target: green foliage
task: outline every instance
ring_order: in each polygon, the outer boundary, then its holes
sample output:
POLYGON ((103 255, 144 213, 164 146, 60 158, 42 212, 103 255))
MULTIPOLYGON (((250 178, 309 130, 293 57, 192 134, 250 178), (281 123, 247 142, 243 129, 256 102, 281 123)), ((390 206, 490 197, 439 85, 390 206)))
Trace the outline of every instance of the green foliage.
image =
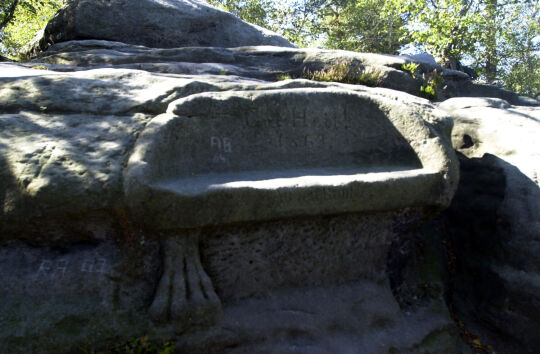
POLYGON ((438 96, 434 87, 430 85, 424 85, 420 87, 420 93, 422 97, 432 100, 436 100, 438 96))
POLYGON ((319 21, 319 8, 324 1, 318 0, 281 0, 272 2, 272 8, 270 12, 268 28, 280 34, 293 43, 300 47, 316 46, 317 37, 316 25, 319 21))
POLYGON ((289 40, 301 47, 318 44, 328 48, 334 48, 358 51, 396 54, 401 45, 404 44, 405 22, 401 15, 389 8, 387 12, 381 10, 387 7, 387 0, 287 0, 276 1, 260 0, 208 0, 207 2, 222 9, 233 13, 244 20, 270 29, 282 35, 289 40))
POLYGON ((47 22, 67 0, 40 0, 36 1, 24 0, 20 0, 15 10, 13 17, 5 27, 0 32, 1 44, 0 51, 15 59, 21 59, 20 54, 22 50, 46 24, 47 22))
MULTIPOLYGON (((538 11, 540 0, 326 0, 280 0, 276 1, 260 0, 210 0, 209 2, 234 13, 245 20, 273 30, 301 47, 310 46, 357 51, 394 54, 405 44, 422 45, 446 67, 459 70, 461 62, 465 59, 472 63, 472 67, 489 83, 500 81, 507 88, 529 96, 539 95, 538 59, 540 51, 538 11)), ((433 97, 431 85, 426 85, 424 89, 425 95, 433 97)))
POLYGON ((422 75, 423 84, 420 88, 420 95, 425 98, 432 100, 437 100, 438 98, 437 90, 441 87, 444 81, 442 75, 436 70, 435 70, 427 75, 425 74, 422 75))
POLYGON ((282 74, 278 76, 278 81, 282 81, 292 79, 291 75, 287 74, 282 74))
POLYGON ((426 46, 429 51, 449 66, 456 66, 457 62, 466 54, 474 53, 475 45, 481 37, 481 25, 484 21, 478 5, 478 1, 472 0, 433 0, 429 1, 419 0, 390 0, 395 12, 405 14, 409 18, 407 36, 412 42, 426 46))
POLYGON ((207 3, 234 14, 245 21, 274 31, 300 47, 304 47, 310 45, 310 38, 313 28, 312 24, 315 20, 315 7, 314 3, 319 1, 309 0, 290 0, 286 1, 256 0, 207 0, 207 3))
MULTIPOLYGON (((498 69, 495 77, 503 83, 505 88, 509 89, 523 95, 534 97, 540 95, 540 1, 525 1, 514 3, 506 4, 505 9, 506 15, 499 20, 505 31, 499 31, 497 35, 497 59, 498 69)), ((482 56, 478 62, 482 63, 482 56)), ((479 67, 479 71, 482 71, 483 67, 479 67)))
POLYGON ((540 41, 539 0, 433 0, 429 1, 419 0, 388 0, 395 11, 408 18, 407 37, 410 41, 424 46, 440 60, 441 64, 453 69, 459 69, 459 63, 464 59, 471 62, 475 70, 488 83, 500 82, 506 88, 518 92, 519 94, 533 96, 538 95, 540 78, 539 67, 540 41))
POLYGON ((419 64, 417 63, 411 62, 402 65, 402 69, 408 72, 409 72, 412 77, 416 77, 419 64))
POLYGON ((19 0, 4 0, 2 4, 0 6, 0 30, 2 30, 12 19, 14 15, 16 9, 19 3, 19 0))
POLYGON ((420 79, 422 82, 420 89, 420 96, 432 100, 437 100, 438 98, 437 90, 443 85, 444 81, 443 77, 439 71, 435 70, 427 74, 425 73, 419 73, 419 63, 410 62, 402 65, 402 70, 409 72, 412 77, 416 79, 420 79))
POLYGON ((303 77, 310 80, 328 82, 338 82, 350 84, 360 84, 373 87, 379 85, 384 78, 384 74, 379 70, 366 70, 361 66, 349 61, 345 60, 334 64, 329 69, 316 71, 312 72, 310 71, 305 71, 303 77))
POLYGON ((525 61, 515 61, 510 70, 501 76, 506 88, 518 93, 518 94, 536 98, 540 93, 540 58, 537 56, 531 56, 525 61))
POLYGON ((264 27, 268 25, 268 13, 272 7, 272 1, 264 0, 207 0, 208 3, 221 9, 232 13, 247 22, 264 27))
POLYGON ((405 20, 391 5, 387 0, 355 0, 351 1, 333 0, 324 2, 319 11, 320 25, 316 27, 321 35, 325 36, 324 47, 366 52, 396 54, 401 46, 405 43, 405 20))

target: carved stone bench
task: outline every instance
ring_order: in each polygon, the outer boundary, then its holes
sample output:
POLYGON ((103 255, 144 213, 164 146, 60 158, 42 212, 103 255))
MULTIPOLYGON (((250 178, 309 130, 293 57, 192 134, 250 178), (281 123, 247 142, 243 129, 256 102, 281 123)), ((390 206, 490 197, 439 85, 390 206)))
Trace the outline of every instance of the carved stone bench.
MULTIPOLYGON (((419 108, 407 106, 399 101, 352 91, 333 89, 281 89, 196 94, 170 103, 167 113, 154 118, 139 137, 124 174, 126 200, 135 218, 147 232, 161 235, 164 258, 163 273, 149 314, 158 322, 203 323, 212 322, 219 315, 220 301, 214 290, 212 278, 222 296, 233 297, 232 293, 253 294, 251 290, 242 289, 242 284, 254 283, 243 279, 242 272, 229 269, 219 261, 219 247, 209 250, 216 239, 260 244, 259 250, 255 247, 238 248, 236 257, 245 257, 245 262, 236 264, 254 279, 257 271, 247 269, 255 262, 264 274, 266 261, 259 253, 272 247, 283 247, 282 254, 287 254, 287 243, 301 249, 306 248, 309 260, 298 266, 298 273, 325 273, 324 267, 306 265, 319 257, 326 260, 331 256, 347 258, 347 245, 362 237, 373 238, 378 245, 363 250, 361 256, 370 257, 370 252, 378 253, 372 265, 363 267, 374 267, 384 274, 385 257, 392 234, 392 216, 407 209, 436 210, 447 205, 455 190, 457 167, 449 143, 421 116, 419 108), (320 217, 340 215, 357 215, 356 223, 370 223, 371 215, 385 215, 377 227, 364 227, 366 235, 358 235, 352 229, 336 232, 340 253, 323 244, 309 249, 327 233, 332 238, 335 231, 324 231, 329 225, 323 221, 317 232, 302 231, 307 225, 317 224, 320 217), (290 241, 275 242, 267 231, 283 224, 290 241), (200 260, 201 253, 212 271, 209 277, 200 260), (296 234, 303 242, 293 241, 296 234), (244 225, 255 225, 249 230, 244 225)), ((302 278, 294 275, 293 267, 283 267, 282 283, 302 282, 302 278)), ((349 272, 355 261, 354 256, 340 271, 358 277, 358 272, 349 272)), ((265 276, 259 287, 274 286, 265 276)), ((276 257, 277 262, 286 262, 286 257, 276 257)))

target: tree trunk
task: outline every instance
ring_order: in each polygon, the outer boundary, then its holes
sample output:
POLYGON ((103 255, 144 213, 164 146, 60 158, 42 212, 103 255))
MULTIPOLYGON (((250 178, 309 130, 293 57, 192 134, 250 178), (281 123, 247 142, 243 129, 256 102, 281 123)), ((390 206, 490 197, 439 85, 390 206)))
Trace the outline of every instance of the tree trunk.
POLYGON ((497 14, 498 10, 497 5, 497 0, 486 0, 486 9, 487 23, 486 40, 485 44, 486 48, 486 52, 485 73, 487 82, 492 83, 497 79, 498 53, 497 52, 497 14))
POLYGON ((394 16, 394 12, 392 9, 392 12, 390 16, 389 33, 389 34, 388 53, 393 54, 393 24, 394 16))

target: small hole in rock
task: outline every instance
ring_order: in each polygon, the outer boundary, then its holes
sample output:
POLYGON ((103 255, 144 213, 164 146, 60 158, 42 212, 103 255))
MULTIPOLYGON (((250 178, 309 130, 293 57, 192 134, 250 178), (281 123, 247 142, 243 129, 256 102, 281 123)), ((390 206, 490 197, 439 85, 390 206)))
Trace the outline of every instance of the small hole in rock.
POLYGON ((463 137, 463 143, 460 149, 466 149, 471 147, 474 146, 474 142, 470 135, 465 134, 463 137))

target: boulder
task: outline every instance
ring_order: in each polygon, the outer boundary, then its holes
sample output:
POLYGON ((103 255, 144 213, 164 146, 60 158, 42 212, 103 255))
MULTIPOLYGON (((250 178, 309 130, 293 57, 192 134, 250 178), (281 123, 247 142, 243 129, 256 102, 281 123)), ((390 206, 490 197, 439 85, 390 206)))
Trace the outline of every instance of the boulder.
POLYGON ((196 0, 139 0, 135 3, 124 0, 72 0, 48 23, 38 43, 39 50, 46 50, 51 44, 80 39, 97 39, 114 41, 156 48, 167 48, 200 46, 209 47, 234 47, 258 45, 270 45, 284 47, 295 47, 291 43, 271 31, 246 23, 233 15, 196 0))
POLYGON ((538 260, 540 229, 540 195, 539 180, 540 152, 537 140, 540 133, 540 112, 539 108, 512 106, 503 99, 479 98, 453 98, 438 105, 453 117, 455 123, 452 139, 453 145, 459 153, 461 165, 461 177, 460 186, 451 207, 444 215, 449 239, 457 258, 456 275, 452 282, 455 307, 463 321, 483 336, 482 341, 492 343, 495 348, 509 352, 534 352, 540 343, 536 334, 540 329, 540 264, 538 260))
POLYGON ((420 62, 436 66, 437 64, 436 60, 435 59, 432 55, 427 52, 419 52, 421 53, 411 54, 406 54, 405 56, 410 58, 417 62, 420 62))
POLYGON ((535 100, 524 99, 516 93, 490 84, 476 83, 468 79, 462 77, 460 78, 456 77, 457 80, 448 80, 445 82, 446 86, 446 90, 445 90, 447 98, 462 97, 477 97, 496 98, 504 100, 513 105, 522 106, 537 106, 540 104, 535 100))

